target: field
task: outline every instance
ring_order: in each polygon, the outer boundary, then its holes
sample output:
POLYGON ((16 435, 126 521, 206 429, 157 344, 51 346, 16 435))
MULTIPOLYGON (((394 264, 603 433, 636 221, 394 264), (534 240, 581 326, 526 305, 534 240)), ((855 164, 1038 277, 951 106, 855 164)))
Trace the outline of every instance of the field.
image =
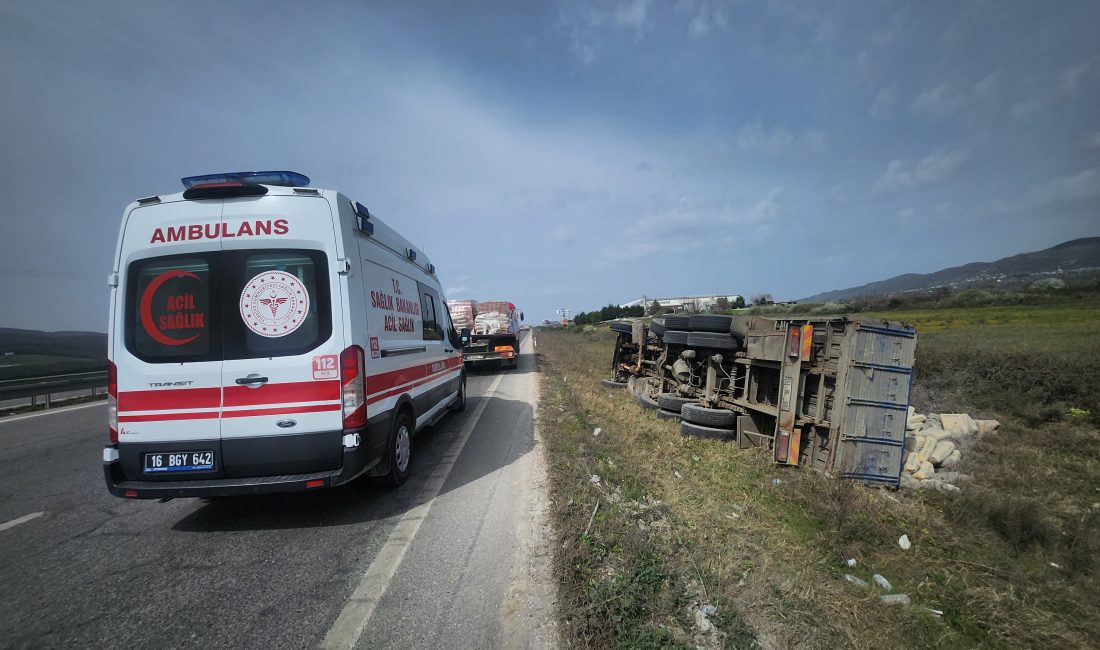
POLYGON ((824 478, 810 471, 776 469, 767 459, 727 444, 680 438, 677 425, 641 410, 626 392, 599 386, 607 375, 613 339, 609 331, 539 331, 536 338, 544 381, 539 423, 550 453, 554 515, 560 536, 555 560, 561 581, 561 614, 567 644, 592 647, 1095 647, 1100 641, 1100 589, 1097 585, 1100 512, 1100 303, 1088 300, 1064 304, 922 310, 879 314, 917 325, 919 334, 914 405, 922 412, 964 411, 1001 420, 1002 430, 978 443, 965 459, 971 479, 959 495, 870 489, 824 478), (876 588, 864 589, 844 581, 845 572, 869 582, 879 572, 913 601, 905 607, 880 604, 876 588), (706 603, 718 609, 708 620, 695 612, 706 603), (896 542, 903 533, 913 542, 906 552, 896 542))
POLYGON ((106 369, 106 360, 77 357, 36 354, 14 354, 0 357, 0 380, 17 379, 59 374, 94 371, 106 369))

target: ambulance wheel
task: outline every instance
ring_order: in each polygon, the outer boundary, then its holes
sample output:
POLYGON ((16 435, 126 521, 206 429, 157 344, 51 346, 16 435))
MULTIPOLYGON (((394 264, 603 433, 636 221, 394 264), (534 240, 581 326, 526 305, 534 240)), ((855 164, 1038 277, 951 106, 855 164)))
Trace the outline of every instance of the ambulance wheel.
POLYGON ((454 412, 464 412, 466 409, 467 396, 466 395, 466 377, 464 373, 460 380, 460 384, 457 397, 450 406, 450 410, 454 412))
POLYGON ((398 487, 408 479, 411 460, 412 446, 411 442, 414 425, 411 417, 407 410, 401 410, 394 421, 386 451, 389 468, 386 474, 378 477, 378 483, 388 487, 398 487))

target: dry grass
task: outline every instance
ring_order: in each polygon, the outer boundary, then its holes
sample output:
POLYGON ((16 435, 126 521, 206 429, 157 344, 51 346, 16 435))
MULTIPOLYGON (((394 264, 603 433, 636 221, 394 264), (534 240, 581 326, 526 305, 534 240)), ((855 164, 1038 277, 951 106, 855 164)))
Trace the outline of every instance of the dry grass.
MULTIPOLYGON (((589 647, 1090 647, 1100 638, 1093 559, 1097 546, 1097 431, 1088 418, 1054 419, 1033 430, 1022 417, 997 413, 984 404, 973 405, 985 415, 1001 415, 1007 426, 971 450, 973 480, 959 498, 928 493, 891 493, 824 479, 813 472, 779 470, 759 456, 731 445, 679 437, 677 426, 640 409, 626 392, 600 387, 612 339, 604 332, 581 333, 542 331, 537 336, 544 384, 540 423, 550 451, 554 511, 561 537, 556 560, 562 585, 561 613, 569 645, 589 647), (868 580, 879 572, 914 601, 910 607, 881 606, 874 591, 862 590, 842 580, 846 571, 868 580), (717 634, 703 634, 695 626, 692 608, 703 602, 718 605, 717 634), (904 532, 914 545, 902 552, 896 541, 904 532), (858 560, 854 570, 841 566, 846 557, 858 560)), ((966 406, 968 388, 986 393, 980 371, 979 378, 957 383, 922 379, 914 398, 966 406)), ((952 342, 927 345, 923 337, 917 363, 926 363, 923 353, 950 356, 952 342)))

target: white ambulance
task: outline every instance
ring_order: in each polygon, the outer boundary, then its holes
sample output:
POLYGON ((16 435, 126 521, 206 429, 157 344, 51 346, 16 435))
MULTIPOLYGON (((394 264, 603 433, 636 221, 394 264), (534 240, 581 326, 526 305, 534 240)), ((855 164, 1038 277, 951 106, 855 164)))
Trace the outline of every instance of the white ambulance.
POLYGON ((245 172, 184 178, 184 193, 145 197, 128 206, 123 217, 110 283, 109 366, 109 442, 103 457, 106 484, 114 495, 127 498, 218 496, 313 489, 339 485, 364 474, 399 486, 409 474, 413 435, 451 410, 464 410, 466 399, 461 343, 452 325, 435 268, 420 251, 358 203, 337 192, 309 187, 309 178, 295 172, 245 172))

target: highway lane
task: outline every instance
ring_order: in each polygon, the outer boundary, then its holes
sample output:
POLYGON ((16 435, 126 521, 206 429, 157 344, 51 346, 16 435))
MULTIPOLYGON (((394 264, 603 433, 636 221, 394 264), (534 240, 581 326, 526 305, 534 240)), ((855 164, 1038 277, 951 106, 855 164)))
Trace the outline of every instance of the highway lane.
POLYGON ((127 501, 110 496, 103 485, 100 457, 105 434, 105 407, 100 404, 0 423, 0 638, 4 646, 95 647, 318 647, 322 642, 375 647, 553 647, 552 593, 544 535, 545 492, 533 417, 537 383, 528 340, 517 371, 474 371, 468 379, 469 406, 465 414, 451 415, 416 437, 413 476, 398 490, 382 490, 363 480, 322 492, 219 500, 127 501), (378 553, 404 547, 386 582, 371 582, 377 603, 368 619, 358 620, 360 635, 334 634, 337 617, 349 611, 349 596, 379 569, 378 553), (417 534, 407 541, 398 533, 408 530, 411 512, 416 514, 417 534), (444 481, 438 469, 450 455, 454 464, 444 481))

